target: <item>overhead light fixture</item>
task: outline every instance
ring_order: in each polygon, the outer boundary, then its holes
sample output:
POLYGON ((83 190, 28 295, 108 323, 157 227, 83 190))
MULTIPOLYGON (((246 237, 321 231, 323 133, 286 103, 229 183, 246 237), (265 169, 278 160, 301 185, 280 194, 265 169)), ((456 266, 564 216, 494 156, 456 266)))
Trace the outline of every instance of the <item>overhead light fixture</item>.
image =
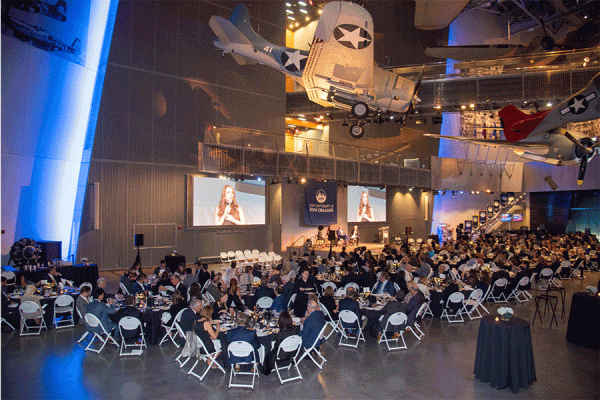
POLYGON ((307 4, 303 1, 298 1, 298 4, 302 6, 306 6, 307 4))
POLYGON ((303 179, 302 177, 300 181, 303 185, 306 181, 306 180, 303 176, 303 179))
POLYGON ((303 9, 298 10, 302 13, 307 14, 308 14, 308 11, 307 11, 303 9))
POLYGON ((440 108, 441 110, 441 106, 440 105, 436 105, 434 108, 439 110, 440 108))
POLYGON ((552 102, 548 102, 546 105, 548 107, 550 107, 554 104, 552 102))
POLYGON ((286 13, 291 14, 295 13, 291 10, 289 9, 288 9, 286 9, 286 13))
POLYGON ((413 188, 411 187, 410 186, 409 191, 413 191, 413 188))
POLYGON ((292 24, 290 24, 289 28, 292 29, 293 29, 294 25, 292 24))
POLYGON ((310 17, 308 16, 306 16, 305 21, 310 21, 310 17))
POLYGON ((474 108, 475 106, 476 105, 472 103, 468 106, 470 106, 470 108, 474 108))
POLYGON ((293 6, 288 2, 286 2, 286 6, 289 7, 293 6))
POLYGON ((322 9, 319 9, 318 12, 319 15, 323 14, 322 13, 322 9))
POLYGON ((295 21, 295 18, 289 15, 288 14, 287 18, 293 21, 295 21))
POLYGON ((297 28, 299 26, 299 22, 296 22, 295 25, 297 28))
POLYGON ((259 177, 258 176, 257 181, 261 182, 259 181, 262 181, 262 179, 263 178, 259 177))
POLYGON ((466 109, 466 107, 467 106, 463 105, 462 104, 461 109, 465 110, 463 109, 466 109))

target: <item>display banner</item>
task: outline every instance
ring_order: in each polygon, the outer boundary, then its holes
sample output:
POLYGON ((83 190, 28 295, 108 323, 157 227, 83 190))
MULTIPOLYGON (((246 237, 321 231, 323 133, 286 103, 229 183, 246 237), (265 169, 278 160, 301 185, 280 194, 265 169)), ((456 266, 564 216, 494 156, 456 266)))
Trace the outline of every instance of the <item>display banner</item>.
POLYGON ((494 207, 492 205, 488 205, 487 208, 487 215, 488 219, 492 219, 493 217, 494 211, 494 207))
POLYGON ((472 223, 474 223, 470 220, 465 220, 464 225, 464 233, 466 234, 470 234, 472 231, 472 223))
POLYGON ((487 211, 485 210, 480 210, 479 213, 479 222, 482 226, 483 225, 486 223, 487 217, 487 211))
POLYGON ((498 213, 500 208, 500 200, 494 200, 493 208, 493 212, 496 213, 498 213))
POLYGON ((306 225, 328 225, 337 223, 337 182, 330 182, 308 181, 305 188, 305 200, 304 221, 306 225))
POLYGON ((504 207, 508 204, 509 197, 508 193, 501 193, 500 198, 500 204, 503 208, 504 207))
POLYGON ((474 215, 472 216, 473 224, 473 228, 476 229, 478 228, 479 224, 479 220, 478 215, 474 215))

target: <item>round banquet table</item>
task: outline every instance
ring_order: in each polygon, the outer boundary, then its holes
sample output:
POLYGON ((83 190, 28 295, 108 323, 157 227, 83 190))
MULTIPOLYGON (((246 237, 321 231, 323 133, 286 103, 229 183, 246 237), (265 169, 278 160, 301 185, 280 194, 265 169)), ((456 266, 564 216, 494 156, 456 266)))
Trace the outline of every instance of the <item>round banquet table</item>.
POLYGON ((566 337, 569 342, 588 348, 595 349, 600 349, 600 297, 586 292, 578 292, 573 294, 570 311, 566 337))
POLYGON ((513 316, 509 321, 496 320, 496 316, 489 315, 482 318, 480 324, 478 336, 474 370, 475 378, 483 382, 490 382, 492 387, 499 389, 509 387, 513 393, 517 393, 520 388, 526 388, 536 381, 536 376, 531 337, 530 322, 513 316))

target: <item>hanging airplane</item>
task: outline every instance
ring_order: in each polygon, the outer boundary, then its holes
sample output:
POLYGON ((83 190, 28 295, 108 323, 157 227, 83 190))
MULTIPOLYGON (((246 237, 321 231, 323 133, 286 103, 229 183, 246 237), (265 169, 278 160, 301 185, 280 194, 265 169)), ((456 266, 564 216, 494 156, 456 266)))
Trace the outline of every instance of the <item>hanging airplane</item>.
POLYGON ((578 186, 583 184, 587 164, 600 149, 600 142, 598 137, 592 138, 582 134, 568 131, 562 127, 568 123, 581 122, 600 119, 600 73, 597 73, 585 87, 553 108, 527 115, 511 104, 498 112, 506 140, 460 137, 431 134, 423 135, 429 137, 511 148, 514 152, 524 159, 556 165, 580 165, 578 176, 578 186))
POLYGON ((354 121, 350 128, 350 134, 357 139, 363 136, 365 119, 369 116, 384 113, 400 118, 404 122, 418 100, 417 95, 421 77, 416 83, 377 66, 374 61, 373 42, 373 21, 368 11, 358 4, 334 0, 323 7, 309 51, 274 45, 258 35, 251 27, 248 9, 242 3, 235 8, 229 20, 216 16, 210 18, 209 25, 218 38, 213 44, 225 55, 230 54, 241 66, 248 63, 268 66, 286 75, 305 88, 310 100, 320 105, 350 111, 354 121))

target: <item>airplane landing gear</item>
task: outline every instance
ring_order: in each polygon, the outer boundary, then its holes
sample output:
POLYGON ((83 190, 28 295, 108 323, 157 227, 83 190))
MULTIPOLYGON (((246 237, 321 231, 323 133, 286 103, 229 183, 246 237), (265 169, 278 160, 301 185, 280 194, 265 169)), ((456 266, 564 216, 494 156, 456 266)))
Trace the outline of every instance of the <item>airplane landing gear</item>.
POLYGON ((363 102, 358 102, 354 104, 353 103, 351 111, 353 116, 358 119, 363 119, 367 116, 369 112, 369 108, 367 104, 363 102))
POLYGON ((362 124, 358 122, 350 126, 350 133, 353 138, 361 138, 364 134, 364 128, 362 124))

